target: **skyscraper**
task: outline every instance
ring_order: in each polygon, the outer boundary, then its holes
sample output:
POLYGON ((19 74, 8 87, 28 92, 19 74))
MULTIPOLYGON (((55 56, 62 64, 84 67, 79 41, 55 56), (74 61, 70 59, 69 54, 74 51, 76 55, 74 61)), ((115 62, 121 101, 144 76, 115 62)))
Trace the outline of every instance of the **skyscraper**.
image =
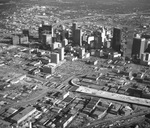
POLYGON ((77 29, 75 30, 74 39, 74 44, 77 45, 82 46, 82 29, 77 29))
POLYGON ((72 35, 73 43, 76 45, 82 46, 82 29, 78 29, 77 26, 77 24, 75 23, 73 23, 72 28, 72 35))
POLYGON ((133 58, 133 56, 137 58, 141 58, 142 53, 144 53, 146 49, 147 44, 145 39, 143 38, 133 38, 132 52, 131 54, 133 58))
POLYGON ((112 43, 112 47, 115 51, 120 52, 121 44, 121 40, 122 36, 121 33, 121 29, 119 28, 114 28, 113 31, 113 36, 112 43))
POLYGON ((102 37, 102 33, 99 31, 94 31, 94 33, 92 34, 94 34, 95 48, 95 49, 99 49, 103 46, 102 37))
POLYGON ((43 23, 41 28, 40 26, 38 30, 40 42, 42 39, 42 35, 45 34, 52 34, 52 25, 45 25, 43 23))

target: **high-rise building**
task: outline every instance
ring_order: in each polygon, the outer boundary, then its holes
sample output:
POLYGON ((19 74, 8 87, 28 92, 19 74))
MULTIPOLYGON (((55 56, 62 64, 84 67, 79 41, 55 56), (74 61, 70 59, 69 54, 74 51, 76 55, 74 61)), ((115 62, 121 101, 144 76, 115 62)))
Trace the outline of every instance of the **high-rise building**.
POLYGON ((75 30, 74 39, 74 44, 81 46, 82 46, 82 29, 77 29, 75 30))
POLYGON ((42 24, 41 28, 40 26, 38 30, 40 42, 42 39, 42 35, 45 34, 52 34, 52 25, 46 25, 42 24))
POLYGON ((74 38, 75 30, 77 29, 77 25, 78 24, 74 23, 72 25, 72 35, 74 38))
POLYGON ((72 35, 73 43, 76 45, 82 46, 82 29, 78 29, 77 26, 77 24, 75 23, 73 23, 72 30, 72 35))
POLYGON ((133 38, 132 52, 132 54, 131 52, 132 57, 137 58, 135 59, 141 58, 142 53, 144 53, 146 49, 147 44, 145 39, 143 38, 133 38))
POLYGON ((51 53, 51 62, 54 63, 58 64, 59 62, 59 54, 57 53, 51 53))
POLYGON ((61 61, 64 60, 64 47, 62 47, 58 49, 59 57, 60 62, 61 61))
POLYGON ((114 28, 113 31, 113 36, 112 43, 112 47, 115 51, 120 52, 121 44, 122 35, 121 34, 121 29, 119 28, 114 28))
POLYGON ((102 41, 102 37, 100 36, 95 36, 94 40, 95 42, 95 49, 99 49, 103 46, 102 41))
POLYGON ((103 45, 104 44, 106 39, 106 31, 104 27, 102 29, 101 36, 103 45))
POLYGON ((93 32, 94 36, 95 45, 95 49, 100 49, 103 45, 102 39, 103 41, 102 36, 103 35, 102 32, 101 32, 97 30, 98 31, 95 31, 93 32))

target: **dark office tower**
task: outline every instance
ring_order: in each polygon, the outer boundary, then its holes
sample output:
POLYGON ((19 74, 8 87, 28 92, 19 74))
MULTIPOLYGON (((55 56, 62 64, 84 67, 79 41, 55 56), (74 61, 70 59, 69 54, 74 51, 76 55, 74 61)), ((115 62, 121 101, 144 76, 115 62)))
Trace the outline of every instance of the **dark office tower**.
POLYGON ((52 34, 52 26, 50 25, 42 25, 43 32, 45 32, 47 34, 52 34))
POLYGON ((146 40, 143 38, 133 38, 132 52, 131 54, 132 56, 133 57, 137 59, 139 58, 140 60, 142 53, 144 53, 145 52, 147 43, 146 44, 146 40))
POLYGON ((94 36, 95 45, 95 49, 100 49, 103 45, 102 41, 102 37, 98 36, 96 36, 95 38, 94 36))
POLYGON ((39 37, 40 41, 41 41, 43 33, 44 34, 52 34, 52 26, 50 25, 42 25, 42 27, 39 27, 38 31, 39 35, 39 37))
POLYGON ((73 23, 72 27, 72 31, 73 35, 74 33, 77 28, 77 24, 75 23, 73 23))
POLYGON ((95 49, 99 49, 103 46, 102 37, 102 33, 98 31, 95 31, 93 32, 95 44, 95 49))
POLYGON ((74 44, 77 45, 82 46, 82 29, 76 29, 75 31, 74 40, 74 44))
POLYGON ((72 26, 72 39, 74 43, 75 41, 75 32, 77 28, 77 24, 75 23, 73 23, 72 26))
POLYGON ((22 29, 22 34, 25 36, 29 37, 29 30, 28 29, 24 29, 23 31, 22 29))
POLYGON ((121 37, 122 37, 121 33, 121 29, 117 28, 114 28, 113 31, 113 36, 112 43, 112 47, 115 51, 120 52, 121 44, 121 37))

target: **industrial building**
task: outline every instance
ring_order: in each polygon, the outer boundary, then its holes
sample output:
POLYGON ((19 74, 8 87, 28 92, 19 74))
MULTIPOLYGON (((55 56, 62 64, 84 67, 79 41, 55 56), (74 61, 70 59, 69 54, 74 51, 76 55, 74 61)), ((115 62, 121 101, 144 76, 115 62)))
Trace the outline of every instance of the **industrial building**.
POLYGON ((20 124, 21 123, 34 113, 37 111, 36 108, 35 108, 31 106, 30 106, 26 108, 22 111, 17 114, 10 119, 14 121, 14 123, 20 124))

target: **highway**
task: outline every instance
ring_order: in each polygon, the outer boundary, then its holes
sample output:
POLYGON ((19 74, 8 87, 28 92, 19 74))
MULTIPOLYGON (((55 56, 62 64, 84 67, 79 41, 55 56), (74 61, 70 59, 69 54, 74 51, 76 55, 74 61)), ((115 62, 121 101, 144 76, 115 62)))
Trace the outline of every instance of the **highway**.
POLYGON ((79 88, 75 91, 78 92, 83 93, 91 95, 96 96, 107 99, 116 100, 122 102, 130 103, 134 104, 143 105, 141 106, 146 106, 150 107, 150 100, 148 99, 134 97, 120 94, 108 92, 100 90, 93 89, 88 87, 82 86, 75 84, 75 79, 78 79, 76 78, 75 78, 71 80, 71 82, 74 86, 78 86, 79 88))
MULTIPOLYGON (((94 96, 96 96, 109 99, 113 100, 117 100, 121 102, 126 102, 136 104, 148 106, 150 106, 150 100, 146 99, 139 98, 133 97, 128 96, 119 94, 113 93, 108 92, 94 89, 86 87, 81 86, 76 84, 75 81, 79 80, 77 79, 79 78, 75 78, 71 80, 72 85, 77 86, 79 86, 79 88, 75 91, 78 92, 91 95, 94 96)), ((126 125, 125 121, 128 120, 129 120, 133 121, 130 119, 136 118, 140 118, 140 117, 150 113, 150 110, 148 109, 147 109, 136 113, 134 113, 131 115, 123 117, 116 118, 103 120, 99 119, 92 122, 87 126, 83 127, 84 128, 95 128, 93 127, 98 126, 98 128, 99 128, 104 125, 106 126, 113 125, 117 122, 121 123, 119 124, 125 123, 126 125)))

